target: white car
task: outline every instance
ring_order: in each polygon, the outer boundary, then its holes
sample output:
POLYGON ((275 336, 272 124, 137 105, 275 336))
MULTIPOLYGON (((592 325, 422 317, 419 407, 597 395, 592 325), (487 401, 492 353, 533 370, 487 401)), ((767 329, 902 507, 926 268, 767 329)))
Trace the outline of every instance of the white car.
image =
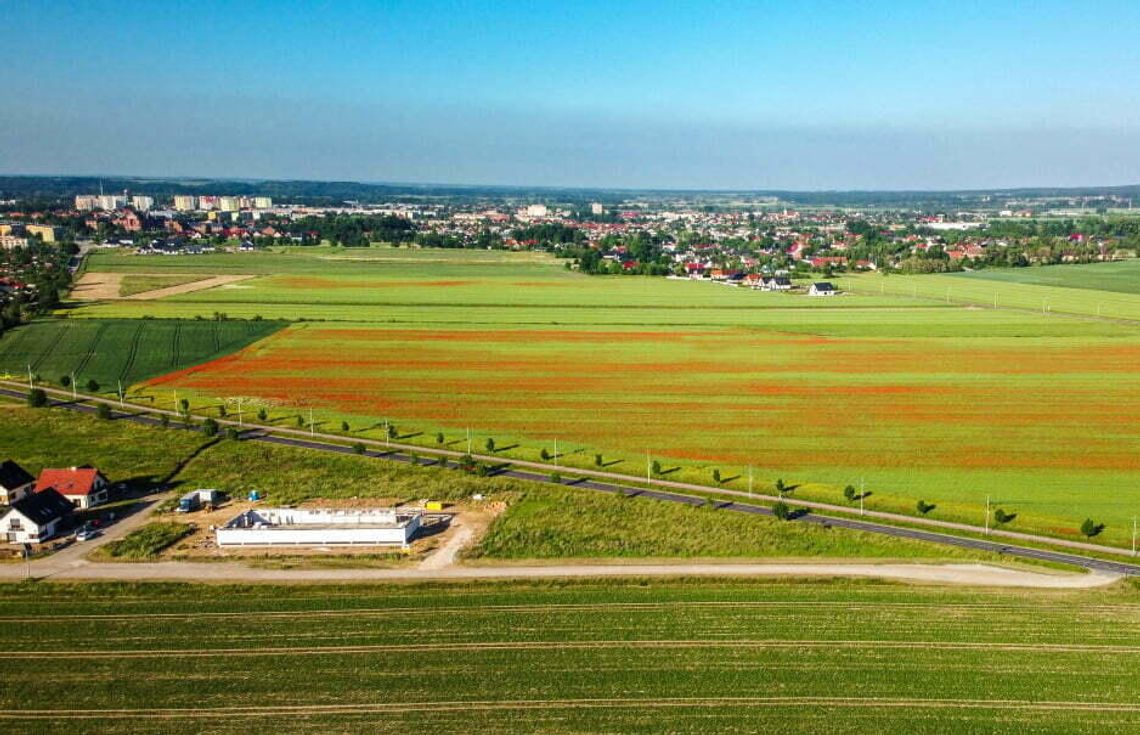
POLYGON ((94 538, 100 534, 99 530, 91 528, 82 528, 76 533, 75 540, 78 542, 83 542, 94 538))

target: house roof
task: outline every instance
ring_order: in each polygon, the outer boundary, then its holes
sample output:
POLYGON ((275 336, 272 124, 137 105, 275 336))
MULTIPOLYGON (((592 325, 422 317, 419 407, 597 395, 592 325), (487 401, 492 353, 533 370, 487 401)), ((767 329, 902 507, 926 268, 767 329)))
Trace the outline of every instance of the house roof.
POLYGON ((38 493, 53 488, 66 496, 87 495, 93 493, 96 480, 101 476, 98 470, 92 467, 76 467, 61 469, 46 469, 41 472, 36 482, 35 491, 38 493))
POLYGON ((818 291, 826 291, 835 290, 833 285, 829 282, 817 282, 813 284, 814 289, 818 291))
POLYGON ((36 525, 44 525, 69 514, 74 510, 73 504, 61 494, 50 488, 42 492, 35 493, 17 502, 12 505, 12 512, 18 512, 36 525))
POLYGON ((0 487, 7 489, 14 489, 22 486, 34 481, 35 478, 15 462, 9 459, 0 464, 0 487))

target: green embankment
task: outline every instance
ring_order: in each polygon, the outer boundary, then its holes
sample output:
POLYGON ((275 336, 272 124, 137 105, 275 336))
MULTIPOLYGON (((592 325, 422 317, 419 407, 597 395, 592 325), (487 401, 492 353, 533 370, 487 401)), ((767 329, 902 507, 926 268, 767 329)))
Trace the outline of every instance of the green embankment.
POLYGON ((4 436, 3 453, 35 473, 45 466, 95 465, 116 482, 133 477, 138 486, 170 474, 187 459, 175 478, 182 488, 211 487, 239 498, 257 488, 269 504, 294 504, 316 499, 374 498, 386 502, 424 499, 463 500, 477 494, 509 506, 495 522, 486 546, 476 546, 470 554, 485 558, 549 558, 554 552, 568 557, 795 557, 814 556, 947 559, 995 559, 993 555, 838 529, 825 530, 763 518, 662 503, 645 499, 629 499, 500 478, 483 478, 429 466, 414 467, 376 459, 255 443, 227 440, 208 445, 201 434, 176 428, 161 429, 98 419, 60 409, 31 409, 8 404, 0 413, 0 436, 4 436))

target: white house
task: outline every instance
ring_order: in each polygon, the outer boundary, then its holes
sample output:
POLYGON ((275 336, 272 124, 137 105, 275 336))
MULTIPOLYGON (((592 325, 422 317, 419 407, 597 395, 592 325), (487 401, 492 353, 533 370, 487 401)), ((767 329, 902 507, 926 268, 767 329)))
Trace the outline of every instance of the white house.
POLYGON ((14 503, 9 511, 0 518, 0 533, 11 543, 40 543, 49 539, 57 534, 62 523, 74 510, 73 504, 54 489, 50 489, 40 492, 34 493, 14 503))
POLYGON ((837 294, 838 290, 829 282, 816 282, 811 285, 808 293, 812 296, 832 296, 837 294))
POLYGON ((0 505, 11 505, 32 493, 32 488, 36 479, 19 465, 11 460, 5 460, 0 466, 0 505))

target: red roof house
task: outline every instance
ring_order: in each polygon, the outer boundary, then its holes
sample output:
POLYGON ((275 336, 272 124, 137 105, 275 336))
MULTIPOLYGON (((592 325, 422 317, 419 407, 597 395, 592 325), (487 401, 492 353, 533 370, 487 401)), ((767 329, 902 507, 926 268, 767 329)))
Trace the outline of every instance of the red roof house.
POLYGON ((45 469, 40 473, 34 489, 37 493, 53 488, 70 501, 78 508, 85 509, 107 502, 109 482, 97 469, 90 467, 72 467, 61 469, 45 469))

